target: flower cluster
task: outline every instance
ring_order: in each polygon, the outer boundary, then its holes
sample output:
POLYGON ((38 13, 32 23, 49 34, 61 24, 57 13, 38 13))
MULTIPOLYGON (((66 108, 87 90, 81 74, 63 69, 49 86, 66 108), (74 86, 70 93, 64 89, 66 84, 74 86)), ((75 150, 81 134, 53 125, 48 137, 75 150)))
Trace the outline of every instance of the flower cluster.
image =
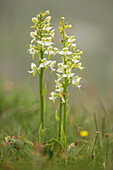
POLYGON ((54 42, 52 41, 54 38, 55 32, 54 28, 53 30, 50 23, 51 19, 51 16, 45 16, 49 14, 49 10, 48 10, 44 13, 42 13, 42 12, 35 17, 32 18, 32 21, 34 24, 35 25, 31 27, 37 29, 33 32, 30 32, 30 35, 32 39, 31 42, 29 50, 28 50, 31 55, 32 53, 32 57, 34 60, 34 56, 37 54, 39 59, 38 61, 38 65, 37 67, 35 63, 31 63, 31 71, 27 71, 30 73, 33 73, 33 76, 35 76, 35 74, 39 74, 40 73, 40 69, 42 68, 47 70, 49 66, 51 68, 52 72, 56 70, 53 68, 56 62, 56 61, 49 60, 51 56, 55 56, 58 52, 58 49, 55 47, 53 47, 54 42), (43 57, 46 56, 45 58, 43 57))
POLYGON ((68 23, 64 23, 64 17, 61 18, 62 21, 60 22, 61 26, 59 28, 60 32, 62 36, 61 44, 63 44, 63 49, 61 50, 59 50, 58 54, 61 55, 61 56, 63 60, 62 62, 57 64, 58 65, 57 74, 58 79, 56 81, 55 92, 51 92, 51 97, 49 99, 54 101, 56 99, 60 97, 62 100, 62 102, 65 102, 64 98, 65 94, 65 88, 68 89, 66 88, 70 85, 74 85, 78 87, 79 88, 81 87, 80 83, 81 77, 80 77, 75 73, 75 69, 77 68, 81 70, 83 69, 82 65, 81 61, 80 63, 81 55, 84 53, 81 51, 76 49, 76 44, 74 43, 76 39, 75 36, 68 36, 65 31, 66 28, 70 28, 73 26, 66 24, 68 23))

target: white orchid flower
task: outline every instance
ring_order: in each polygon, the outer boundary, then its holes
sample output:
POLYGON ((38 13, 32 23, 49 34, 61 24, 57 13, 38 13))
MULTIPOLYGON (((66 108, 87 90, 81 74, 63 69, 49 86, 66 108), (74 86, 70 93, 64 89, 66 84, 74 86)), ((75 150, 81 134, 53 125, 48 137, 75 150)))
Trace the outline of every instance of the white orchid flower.
POLYGON ((36 50, 34 50, 34 48, 35 46, 30 44, 30 49, 28 50, 30 54, 36 54, 36 50))
POLYGON ((74 76, 75 73, 70 72, 73 70, 70 68, 67 70, 66 69, 66 74, 63 74, 62 77, 66 77, 70 78, 74 76))
POLYGON ((56 62, 57 61, 51 61, 50 65, 49 65, 52 71, 54 71, 56 70, 52 68, 55 66, 56 62))
POLYGON ((51 18, 51 16, 47 16, 46 19, 48 23, 50 22, 51 18))
POLYGON ((60 83, 54 87, 56 88, 55 91, 57 92, 61 92, 62 93, 63 92, 63 88, 61 83, 60 83))
POLYGON ((72 54, 72 52, 67 50, 69 49, 66 47, 62 49, 64 50, 62 51, 60 51, 59 54, 62 55, 68 55, 72 54))
POLYGON ((57 99, 57 94, 55 92, 51 92, 50 95, 52 96, 48 98, 51 100, 53 100, 53 103, 55 103, 55 99, 57 99))
POLYGON ((79 88, 82 86, 80 85, 79 85, 81 78, 82 77, 78 77, 78 76, 72 79, 72 84, 77 86, 79 88))
POLYGON ((42 38, 40 42, 40 40, 37 41, 37 43, 43 46, 49 46, 53 44, 55 44, 48 39, 50 38, 46 39, 48 38, 42 38))
POLYGON ((76 67, 77 69, 78 67, 81 71, 84 67, 82 67, 82 63, 78 63, 76 67))
POLYGON ((45 58, 40 61, 43 63, 40 64, 39 69, 42 68, 47 67, 51 62, 51 60, 48 60, 45 58))
POLYGON ((76 48, 76 44, 74 43, 72 43, 72 47, 76 48))
POLYGON ((58 71, 56 72, 63 73, 64 68, 68 68, 67 67, 66 65, 63 65, 63 63, 58 63, 58 67, 60 67, 56 70, 58 71))
POLYGON ((70 36, 68 40, 69 43, 71 43, 75 41, 76 40, 75 36, 70 36))
POLYGON ((55 29, 53 29, 50 33, 50 35, 53 39, 55 35, 55 29))
POLYGON ((64 97, 62 95, 62 99, 61 97, 63 103, 65 103, 64 97))
POLYGON ((53 28, 48 25, 50 24, 46 24, 45 26, 44 24, 43 31, 49 31, 53 28))
POLYGON ((54 54, 53 48, 54 47, 50 46, 48 48, 47 46, 47 50, 43 53, 47 54, 52 55, 54 54))
POLYGON ((31 71, 28 71, 28 73, 33 73, 33 78, 35 76, 36 68, 37 68, 36 65, 37 64, 31 63, 31 71))
POLYGON ((30 35, 33 39, 31 41, 32 44, 36 39, 36 37, 37 33, 35 29, 35 32, 30 32, 30 35))

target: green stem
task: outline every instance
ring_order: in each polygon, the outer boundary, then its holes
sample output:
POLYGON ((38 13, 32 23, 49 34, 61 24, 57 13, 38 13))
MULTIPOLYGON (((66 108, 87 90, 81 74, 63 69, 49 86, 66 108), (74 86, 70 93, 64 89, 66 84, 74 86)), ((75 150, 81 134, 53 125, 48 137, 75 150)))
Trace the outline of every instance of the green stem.
POLYGON ((59 124, 59 135, 58 138, 60 143, 61 139, 61 129, 62 117, 62 100, 60 98, 60 102, 59 113, 59 119, 60 117, 59 124))
MULTIPOLYGON (((44 140, 44 98, 42 94, 43 90, 43 68, 41 68, 39 77, 39 81, 40 85, 39 84, 40 98, 40 112, 41 126, 41 134, 38 135, 40 135, 40 139, 39 137, 41 144, 44 140)), ((42 47, 40 51, 41 61, 43 58, 44 52, 42 47)), ((40 41, 42 37, 42 30, 40 25, 40 41)), ((40 24, 42 19, 42 14, 40 14, 40 24)))
MULTIPOLYGON (((43 68, 41 68, 40 73, 40 78, 39 76, 40 80, 39 79, 40 83, 40 87, 39 85, 40 90, 39 88, 40 92, 40 115, 41 121, 42 131, 44 130, 44 106, 43 108, 44 101, 42 93, 43 91, 43 68)), ((41 142, 43 142, 44 138, 44 133, 42 132, 40 138, 41 136, 41 142)), ((41 59, 43 59, 43 52, 41 49, 40 53, 41 55, 41 59)))
MULTIPOLYGON (((64 148, 66 148, 66 134, 67 128, 66 126, 67 122, 66 124, 67 120, 67 116, 66 113, 67 107, 66 109, 67 101, 66 103, 67 97, 66 99, 67 91, 67 78, 65 78, 64 91, 64 98, 65 102, 64 105, 64 121, 63 119, 64 123, 63 121, 63 127, 65 138, 64 144, 64 148)), ((63 37, 64 45, 64 49, 66 47, 66 43, 64 31, 64 23, 63 25, 63 37)), ((66 65, 66 55, 64 55, 64 65, 66 65)), ((66 73, 66 69, 64 69, 65 75, 66 73)))
POLYGON ((63 127, 65 138, 64 147, 66 147, 66 128, 67 130, 66 125, 67 120, 66 109, 66 104, 67 106, 66 99, 67 101, 66 97, 67 91, 66 78, 65 79, 64 92, 64 101, 65 99, 64 108, 64 127, 63 127))

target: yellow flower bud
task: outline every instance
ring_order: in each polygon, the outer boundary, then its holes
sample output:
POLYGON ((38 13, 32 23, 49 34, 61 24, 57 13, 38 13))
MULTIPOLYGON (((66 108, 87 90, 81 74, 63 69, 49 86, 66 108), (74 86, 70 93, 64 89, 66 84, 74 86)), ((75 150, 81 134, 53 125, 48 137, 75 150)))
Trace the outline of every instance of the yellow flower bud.
POLYGON ((60 26, 59 25, 59 30, 62 31, 62 27, 60 26))
POLYGON ((72 28, 72 25, 68 25, 68 28, 72 28))
POLYGON ((83 51, 80 51, 80 55, 84 54, 83 53, 83 51))
POLYGON ((61 17, 61 20, 65 20, 65 18, 63 17, 61 17))
POLYGON ((45 15, 50 15, 48 14, 50 13, 48 9, 45 13, 47 14, 45 15))
POLYGON ((42 14, 42 18, 43 17, 46 15, 50 15, 48 14, 50 13, 48 9, 46 12, 42 14))
POLYGON ((77 56, 77 59, 80 60, 81 58, 81 56, 77 56))
POLYGON ((80 49, 79 49, 75 52, 80 52, 80 49))

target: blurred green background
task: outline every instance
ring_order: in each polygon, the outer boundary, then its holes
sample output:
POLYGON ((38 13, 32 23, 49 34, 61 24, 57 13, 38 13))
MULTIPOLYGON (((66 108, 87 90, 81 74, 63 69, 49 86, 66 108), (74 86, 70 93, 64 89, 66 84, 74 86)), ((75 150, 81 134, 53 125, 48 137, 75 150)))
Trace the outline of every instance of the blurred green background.
MULTIPOLYGON (((15 88, 19 88, 23 86, 33 89, 33 93, 38 95, 38 77, 33 78, 32 75, 27 72, 30 68, 30 64, 32 60, 30 54, 26 52, 29 46, 31 39, 29 35, 32 29, 30 27, 32 24, 31 20, 33 16, 36 16, 42 10, 43 12, 49 9, 52 17, 52 26, 57 30, 56 38, 57 46, 60 47, 59 42, 60 36, 58 28, 61 15, 64 16, 69 23, 73 26, 71 30, 68 31, 68 35, 75 35, 76 37, 77 48, 80 48, 84 53, 82 57, 82 61, 85 68, 80 74, 82 77, 81 85, 82 83, 82 92, 80 93, 77 88, 71 88, 71 103, 73 104, 78 101, 83 102, 88 101, 83 99, 88 97, 89 101, 93 101, 93 99, 98 97, 105 98, 110 101, 113 97, 112 93, 113 91, 113 75, 112 77, 113 69, 113 0, 94 0, 96 1, 88 0, 24 0, 0 0, 0 61, 0 84, 6 91, 10 91, 15 88)), ((48 89, 47 96, 49 96, 49 94, 54 88, 55 72, 50 76, 49 72, 45 72, 45 76, 44 78, 47 82, 48 89)), ((59 56, 56 56, 57 60, 59 60, 59 56)))

